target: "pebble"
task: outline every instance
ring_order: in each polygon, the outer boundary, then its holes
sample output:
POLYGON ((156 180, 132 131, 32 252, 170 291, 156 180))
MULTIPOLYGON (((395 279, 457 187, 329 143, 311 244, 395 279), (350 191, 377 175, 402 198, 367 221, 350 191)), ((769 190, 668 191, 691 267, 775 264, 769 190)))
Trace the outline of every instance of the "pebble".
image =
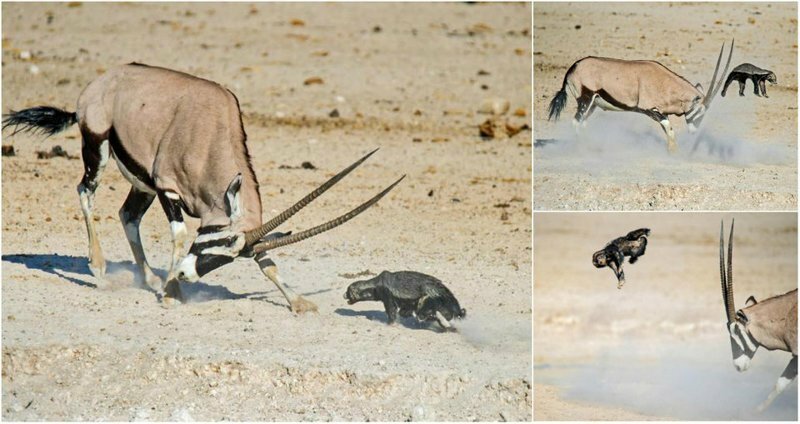
POLYGON ((507 99, 493 98, 488 99, 484 99, 481 104, 478 110, 478 113, 486 114, 501 115, 505 114, 510 108, 510 103, 507 99))
POLYGON ((33 64, 28 68, 28 70, 31 74, 36 75, 40 73, 40 69, 37 65, 33 64))

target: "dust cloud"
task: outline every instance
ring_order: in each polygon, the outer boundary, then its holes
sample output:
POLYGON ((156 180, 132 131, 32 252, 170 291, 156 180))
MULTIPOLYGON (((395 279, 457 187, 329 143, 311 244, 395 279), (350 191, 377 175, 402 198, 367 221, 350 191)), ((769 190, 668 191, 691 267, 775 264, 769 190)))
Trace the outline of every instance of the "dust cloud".
POLYGON ((501 321, 479 316, 471 316, 468 314, 466 318, 462 320, 457 320, 453 322, 459 334, 468 342, 477 348, 496 346, 507 346, 510 344, 527 345, 527 351, 531 350, 532 331, 531 322, 523 320, 513 321, 501 321))
POLYGON ((771 143, 759 143, 747 138, 756 126, 755 102, 769 101, 769 99, 751 97, 740 97, 732 93, 725 98, 718 98, 707 113, 698 131, 693 134, 688 133, 684 117, 671 117, 671 123, 676 134, 677 154, 669 154, 666 147, 666 135, 659 124, 642 114, 621 112, 606 112, 598 109, 586 122, 586 126, 576 134, 570 118, 575 106, 574 100, 570 100, 556 131, 556 140, 536 140, 535 160, 564 157, 574 161, 575 166, 597 171, 607 171, 631 165, 643 160, 654 160, 670 162, 689 162, 746 166, 758 164, 775 165, 796 163, 796 151, 790 147, 792 140, 776 140, 771 143))
POLYGON ((707 338, 668 347, 643 343, 639 341, 628 341, 606 351, 590 364, 583 365, 563 375, 559 384, 569 388, 564 391, 565 396, 579 401, 619 406, 643 414, 687 420, 797 420, 797 383, 793 382, 763 414, 754 410, 765 399, 791 358, 786 352, 771 352, 761 349, 757 352, 749 369, 742 373, 736 371, 732 363, 729 343, 724 336, 711 340, 707 338))

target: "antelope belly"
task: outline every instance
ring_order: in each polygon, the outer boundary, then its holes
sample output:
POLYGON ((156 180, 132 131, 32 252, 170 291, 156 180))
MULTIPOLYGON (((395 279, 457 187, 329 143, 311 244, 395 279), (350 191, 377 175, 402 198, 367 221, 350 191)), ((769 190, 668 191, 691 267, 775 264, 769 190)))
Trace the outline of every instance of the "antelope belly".
POLYGON ((598 94, 594 100, 601 109, 608 111, 623 111, 625 110, 615 106, 608 102, 600 96, 598 94))

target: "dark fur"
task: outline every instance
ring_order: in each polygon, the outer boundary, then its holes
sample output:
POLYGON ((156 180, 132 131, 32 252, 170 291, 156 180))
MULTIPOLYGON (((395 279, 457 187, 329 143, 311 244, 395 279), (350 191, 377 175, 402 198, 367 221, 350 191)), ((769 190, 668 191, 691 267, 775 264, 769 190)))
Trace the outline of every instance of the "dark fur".
POLYGON ((379 301, 383 302, 388 318, 388 323, 392 324, 396 321, 398 314, 402 317, 416 316, 419 321, 435 321, 437 310, 449 321, 455 318, 465 318, 466 310, 461 308, 459 303, 450 290, 437 278, 424 274, 412 271, 389 272, 385 271, 372 279, 355 282, 349 285, 345 294, 345 299, 351 304, 362 301, 379 301))
POLYGON ((754 94, 757 96, 769 97, 766 92, 766 86, 765 82, 769 82, 772 84, 777 84, 777 79, 775 74, 771 71, 763 69, 749 63, 744 63, 735 67, 728 76, 721 93, 724 98, 729 85, 734 81, 737 81, 739 85, 739 95, 744 96, 745 83, 748 79, 752 80, 754 87, 754 94))
POLYGON ((2 125, 2 129, 12 126, 15 127, 13 135, 19 132, 27 132, 44 134, 49 137, 66 129, 77 122, 77 115, 73 112, 68 112, 57 108, 46 106, 40 106, 20 111, 12 111, 3 117, 2 125))
POLYGON ((642 228, 630 232, 626 235, 618 238, 610 242, 601 250, 594 253, 592 258, 593 264, 596 268, 610 267, 614 272, 618 279, 619 287, 626 282, 622 268, 625 256, 629 257, 629 263, 633 264, 637 261, 639 257, 644 255, 650 230, 646 228, 642 228))
POLYGON ((548 121, 555 119, 557 121, 559 118, 561 112, 564 108, 566 104, 567 100, 567 93, 566 89, 567 79, 571 73, 575 70, 576 66, 580 60, 574 63, 568 70, 563 79, 561 88, 550 102, 549 109, 548 121))

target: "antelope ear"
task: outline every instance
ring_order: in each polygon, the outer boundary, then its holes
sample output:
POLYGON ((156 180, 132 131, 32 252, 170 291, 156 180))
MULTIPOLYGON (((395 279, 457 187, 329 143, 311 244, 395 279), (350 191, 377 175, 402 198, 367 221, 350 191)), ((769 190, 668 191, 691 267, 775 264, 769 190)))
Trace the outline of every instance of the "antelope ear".
POLYGON ((242 174, 240 173, 233 178, 226 191, 225 196, 225 202, 226 212, 232 223, 237 221, 243 216, 242 209, 240 192, 242 181, 242 174))
POLYGON ((757 302, 754 296, 750 296, 747 300, 746 303, 746 307, 748 307, 757 304, 757 302))

